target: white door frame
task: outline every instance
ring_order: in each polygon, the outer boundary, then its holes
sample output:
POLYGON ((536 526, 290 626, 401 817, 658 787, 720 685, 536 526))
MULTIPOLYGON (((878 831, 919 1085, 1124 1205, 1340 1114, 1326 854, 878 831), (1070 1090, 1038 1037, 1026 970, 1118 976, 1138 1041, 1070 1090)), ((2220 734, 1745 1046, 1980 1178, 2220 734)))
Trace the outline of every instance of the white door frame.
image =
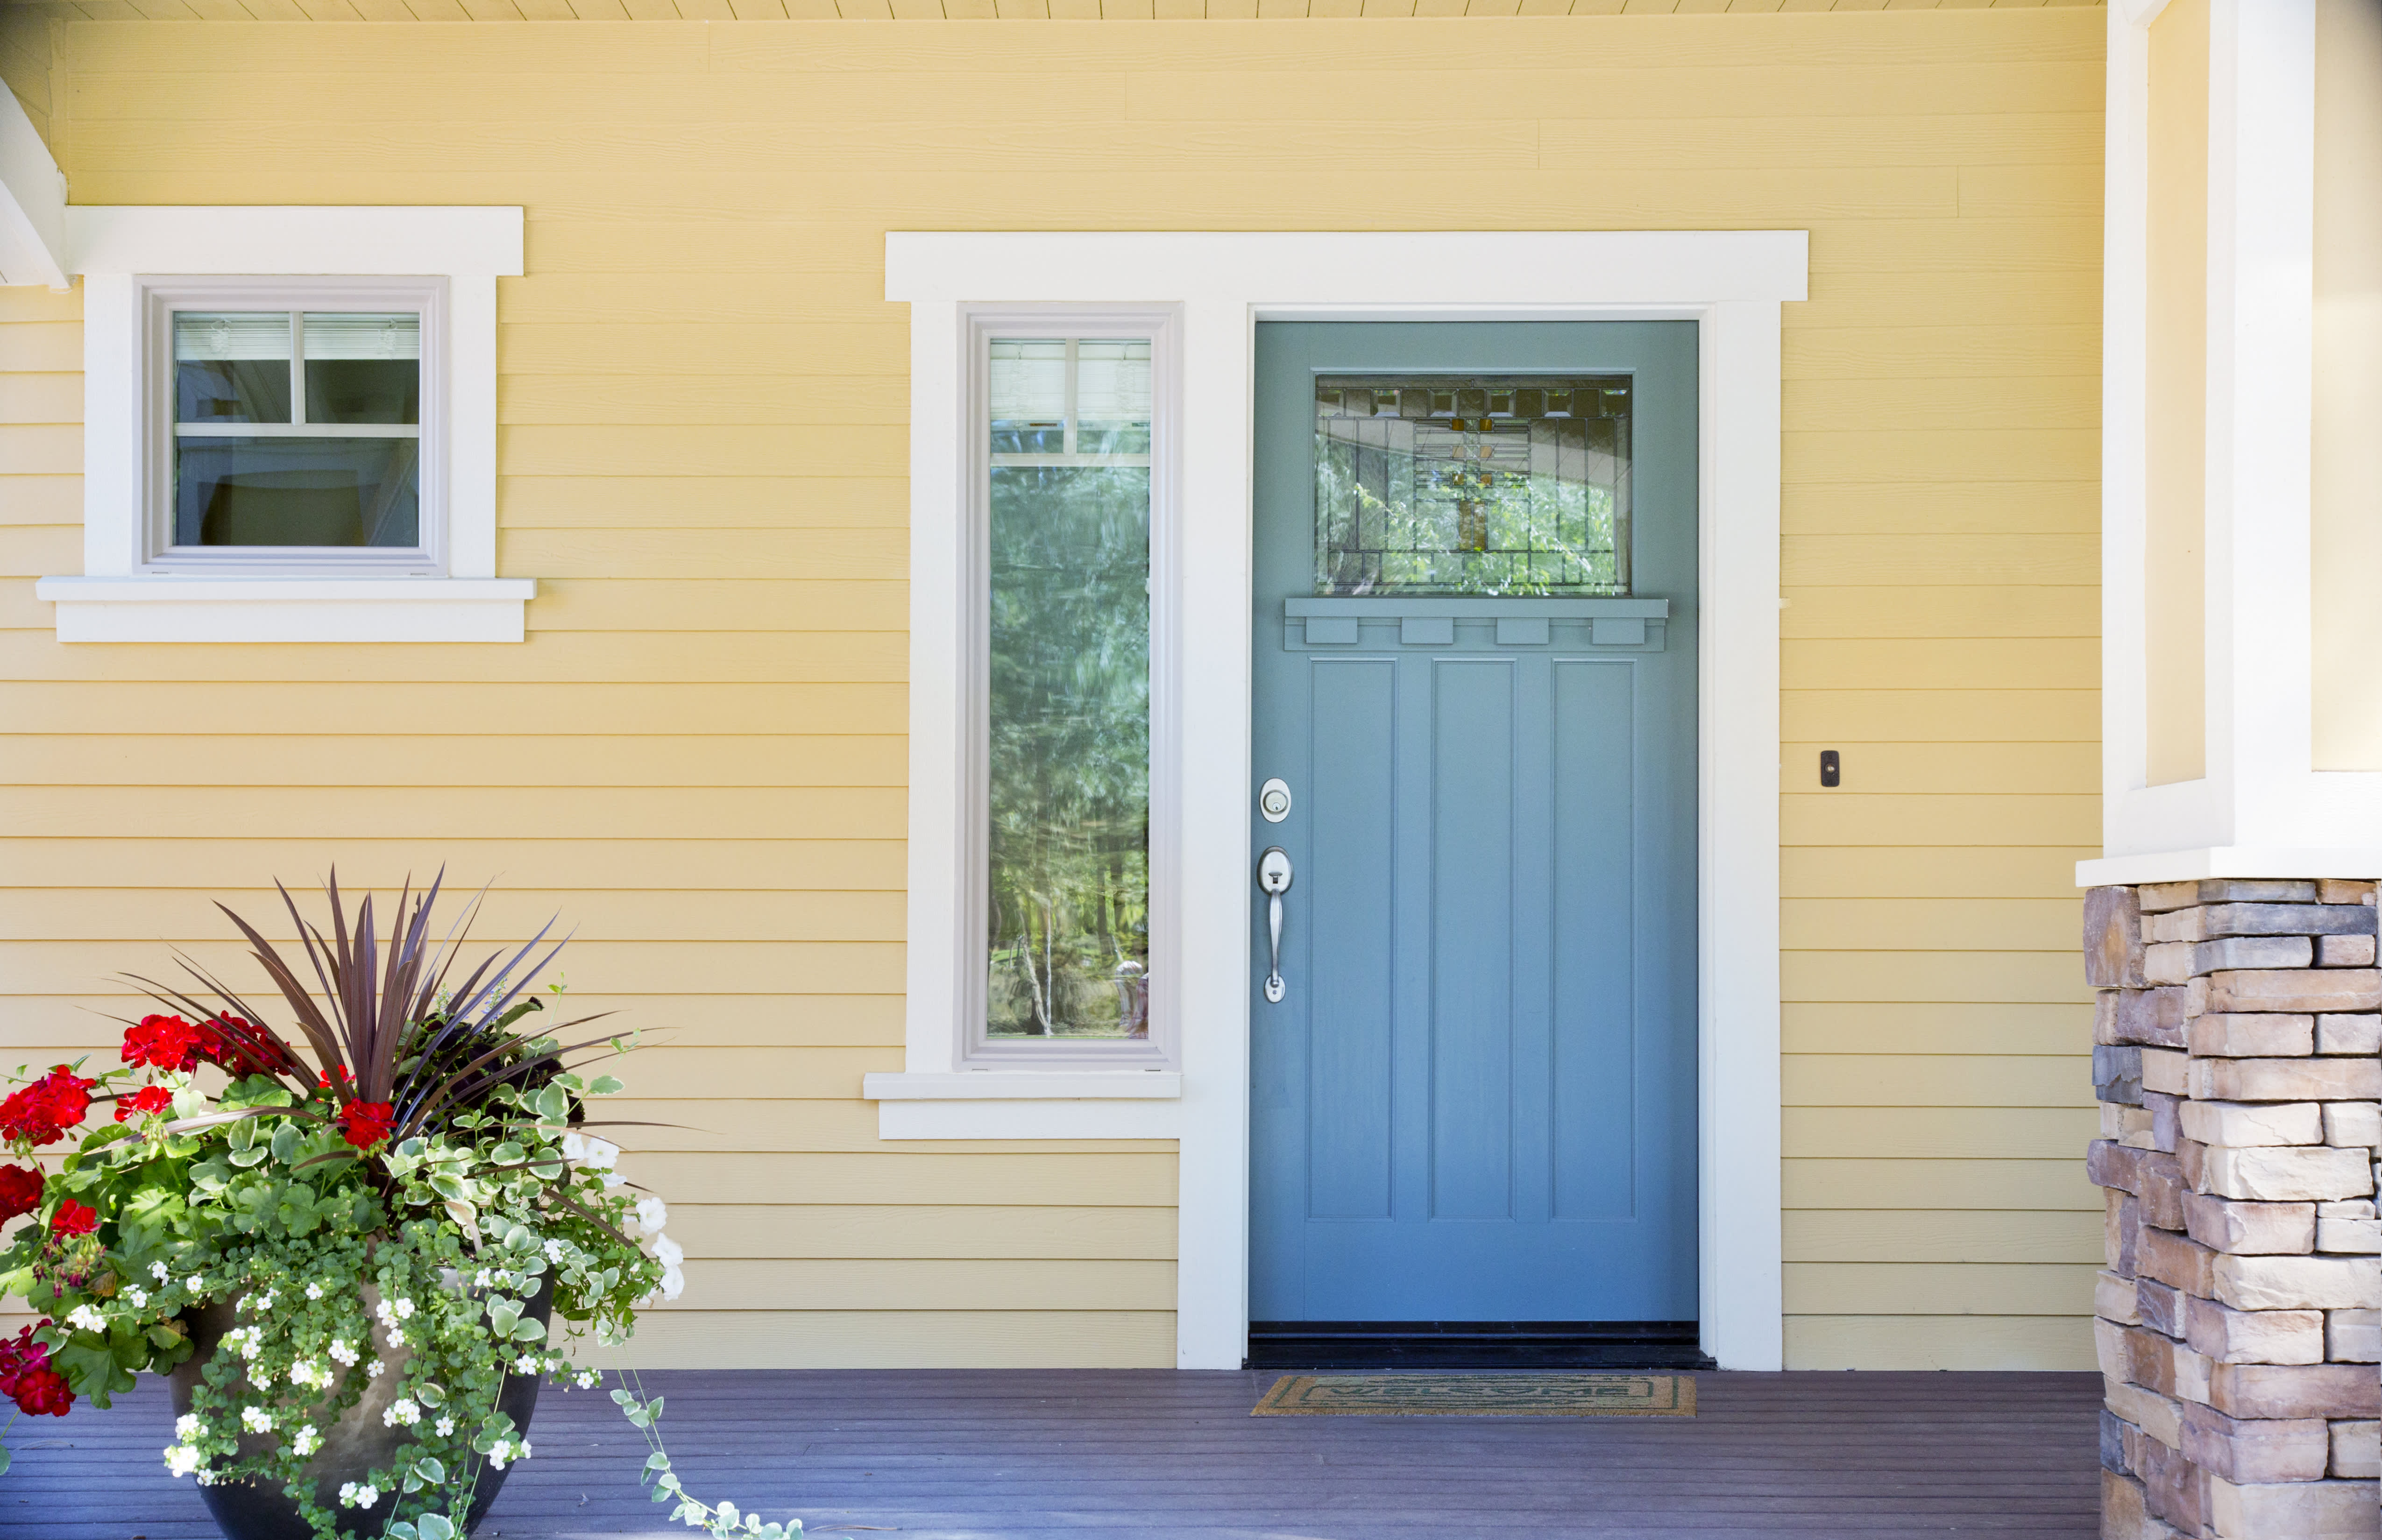
POLYGON ((1694 319, 1700 335, 1699 1211, 1701 1346, 1725 1368, 1777 1369, 1783 1363, 1779 1023, 1779 651, 1780 303, 1805 298, 1808 241, 1802 231, 1461 233, 893 233, 887 238, 888 298, 911 304, 914 354, 909 1073, 867 1077, 886 1134, 902 1137, 1174 1137, 1180 1140, 1177 1362, 1182 1368, 1238 1368, 1246 1345, 1248 1233, 1250 624, 1255 324, 1270 319, 1422 321, 1694 319), (961 914, 952 856, 975 813, 960 804, 961 691, 969 670, 957 539, 966 521, 966 309, 1019 305, 1173 307, 1181 316, 1179 548, 1159 558, 1171 572, 1176 667, 1180 890, 1175 912, 1181 1064, 1179 1097, 1117 1095, 1115 1070, 937 1073, 957 990, 961 914))

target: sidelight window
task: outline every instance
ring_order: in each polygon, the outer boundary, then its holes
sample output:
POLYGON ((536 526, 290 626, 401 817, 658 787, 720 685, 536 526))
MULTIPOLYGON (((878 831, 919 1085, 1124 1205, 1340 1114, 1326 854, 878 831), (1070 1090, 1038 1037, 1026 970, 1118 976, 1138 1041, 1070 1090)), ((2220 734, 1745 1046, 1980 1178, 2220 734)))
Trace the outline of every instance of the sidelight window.
POLYGON ((983 1043, 1017 1048, 1149 1041, 1150 1030, 1152 343, 1147 336, 994 336, 984 359, 987 583, 985 939, 983 1043))

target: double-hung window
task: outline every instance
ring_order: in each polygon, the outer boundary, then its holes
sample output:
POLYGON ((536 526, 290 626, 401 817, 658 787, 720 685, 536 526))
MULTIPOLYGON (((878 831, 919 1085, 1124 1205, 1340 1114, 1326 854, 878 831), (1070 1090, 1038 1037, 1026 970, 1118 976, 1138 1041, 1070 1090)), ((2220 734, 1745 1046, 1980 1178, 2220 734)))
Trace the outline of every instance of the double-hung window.
POLYGON ((350 283, 301 286, 155 286, 147 293, 150 417, 145 566, 158 570, 412 573, 443 571, 445 561, 439 286, 350 283))
POLYGON ((981 943, 964 1059, 1164 1060, 1166 1032, 1153 1029, 1153 994, 1162 996, 1152 956, 1153 517, 1160 503, 1150 331, 979 327, 976 426, 979 454, 981 840, 976 879, 981 943))
POLYGON ((518 206, 72 206, 66 215, 83 297, 83 537, 80 570, 39 578, 34 594, 54 605, 62 642, 523 642, 534 580, 497 574, 497 322, 498 281, 522 275, 522 215, 518 206))

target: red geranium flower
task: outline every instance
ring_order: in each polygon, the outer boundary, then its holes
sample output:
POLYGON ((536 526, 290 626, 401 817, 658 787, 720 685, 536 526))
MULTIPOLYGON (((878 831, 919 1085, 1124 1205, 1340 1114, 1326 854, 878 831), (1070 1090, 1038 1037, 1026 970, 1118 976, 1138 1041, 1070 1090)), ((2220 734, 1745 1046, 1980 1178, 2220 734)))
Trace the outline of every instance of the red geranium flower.
MULTIPOLYGON (((15 1400, 21 1411, 33 1415, 65 1415, 73 1404, 74 1395, 64 1377, 49 1367, 48 1348, 31 1339, 33 1326, 25 1326, 13 1338, 0 1339, 0 1393, 15 1400)), ((52 1324, 44 1319, 40 1326, 52 1324)))
POLYGON ((151 1014, 126 1031, 120 1055, 127 1064, 144 1065, 178 1073, 190 1073, 201 1057, 203 1031, 179 1016, 151 1014))
POLYGON ((98 1217, 95 1210, 69 1198, 62 1200, 50 1223, 50 1228, 53 1234, 70 1236, 91 1235, 98 1228, 98 1217))
POLYGON ((90 1093, 97 1082, 73 1075, 69 1067, 61 1065, 39 1081, 22 1087, 0 1102, 0 1137, 26 1141, 37 1145, 52 1143, 82 1121, 89 1112, 90 1093))
POLYGON ((137 1115, 148 1115, 166 1111, 172 1106, 172 1094, 164 1087, 151 1086, 119 1099, 115 1115, 115 1121, 122 1122, 137 1115))
POLYGON ((41 1205, 43 1181, 43 1174, 33 1167, 18 1165, 0 1167, 0 1223, 37 1210, 41 1205))
POLYGON ((387 1139, 392 1131, 394 1120, 394 1104, 349 1101, 344 1107, 340 1117, 344 1139, 357 1149, 366 1149, 387 1139))
POLYGON ((27 1414, 66 1416, 74 1405, 75 1397, 67 1380, 55 1371, 43 1368, 25 1372, 15 1380, 12 1396, 20 1410, 27 1414))

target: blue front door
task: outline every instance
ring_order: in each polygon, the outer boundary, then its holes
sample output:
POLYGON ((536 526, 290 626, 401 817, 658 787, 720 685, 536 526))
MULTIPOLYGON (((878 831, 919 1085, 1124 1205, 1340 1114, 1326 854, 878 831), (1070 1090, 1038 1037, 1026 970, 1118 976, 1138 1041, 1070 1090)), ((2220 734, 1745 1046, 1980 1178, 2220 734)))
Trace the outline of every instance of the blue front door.
MULTIPOLYGON (((1277 845, 1288 860, 1276 1001, 1261 981, 1254 999, 1251 1317, 1267 1322, 1652 1322, 1695 1318, 1697 354, 1694 324, 1266 324, 1257 343, 1253 784, 1282 780, 1288 811, 1258 819, 1250 865, 1277 845)), ((1265 894, 1257 894, 1256 978, 1274 971, 1265 894)))

